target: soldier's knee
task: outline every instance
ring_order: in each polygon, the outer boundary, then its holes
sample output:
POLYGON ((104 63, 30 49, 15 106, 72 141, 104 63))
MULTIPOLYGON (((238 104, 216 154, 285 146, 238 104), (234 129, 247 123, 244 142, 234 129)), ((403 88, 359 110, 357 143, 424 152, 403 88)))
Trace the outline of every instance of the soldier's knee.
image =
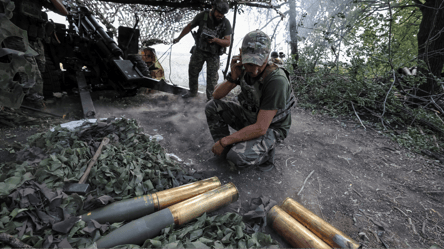
POLYGON ((226 160, 237 166, 239 165, 242 160, 241 159, 238 153, 234 152, 233 150, 229 150, 226 157, 226 160))
POLYGON ((215 112, 215 111, 217 108, 215 101, 218 101, 213 99, 209 101, 206 104, 205 108, 205 112, 206 116, 208 116, 215 112))
POLYGON ((246 158, 244 154, 237 152, 234 150, 232 149, 227 153, 226 160, 230 162, 239 168, 242 168, 250 166, 254 161, 250 160, 247 158, 246 158))

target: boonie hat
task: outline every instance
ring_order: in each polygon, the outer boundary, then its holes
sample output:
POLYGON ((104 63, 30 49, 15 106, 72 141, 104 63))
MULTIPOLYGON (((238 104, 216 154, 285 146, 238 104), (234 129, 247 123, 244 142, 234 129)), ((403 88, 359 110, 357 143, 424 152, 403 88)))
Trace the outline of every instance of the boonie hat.
POLYGON ((261 67, 267 59, 270 52, 271 40, 268 35, 263 32, 259 30, 254 31, 250 32, 244 37, 242 44, 242 64, 252 63, 261 67))
POLYGON ((229 9, 229 5, 228 5, 227 1, 221 0, 215 0, 213 4, 213 5, 215 8, 219 12, 224 15, 228 13, 229 9))

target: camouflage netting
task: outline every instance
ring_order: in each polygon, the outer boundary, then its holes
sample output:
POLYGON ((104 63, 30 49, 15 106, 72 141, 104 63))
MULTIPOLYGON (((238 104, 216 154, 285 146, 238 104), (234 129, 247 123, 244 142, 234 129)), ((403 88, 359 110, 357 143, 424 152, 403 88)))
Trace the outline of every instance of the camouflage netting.
MULTIPOLYGON (((245 232, 246 225, 242 220, 242 216, 234 213, 228 213, 209 217, 205 214, 183 227, 179 228, 173 225, 162 230, 162 234, 152 239, 146 240, 141 248, 277 248, 278 244, 269 235, 259 232, 250 234, 245 232)), ((125 248, 131 247, 128 245, 121 246, 125 248)))
MULTIPOLYGON (((202 179, 203 175, 187 173, 178 163, 170 159, 156 140, 144 133, 135 121, 121 118, 84 124, 72 130, 60 126, 49 132, 36 134, 28 138, 28 143, 19 151, 15 162, 0 163, 0 170, 0 236, 8 234, 35 248, 51 248, 86 247, 91 245, 102 236, 121 226, 125 223, 101 224, 95 221, 83 222, 77 216, 112 202, 159 191, 202 179), (88 178, 92 190, 85 196, 74 194, 68 195, 62 190, 66 182, 78 182, 98 147, 104 136, 111 140, 103 149, 88 178)), ((165 229, 160 237, 145 242, 145 246, 174 246, 179 247, 196 245, 214 247, 238 247, 242 246, 255 247, 263 247, 277 244, 269 236, 259 233, 248 234, 241 217, 233 213, 209 218, 204 215, 195 222, 182 227, 172 227, 165 229)), ((7 246, 0 241, 0 247, 7 246)))
MULTIPOLYGON (((133 14, 137 13, 140 18, 139 24, 140 34, 140 41, 150 44, 160 43, 171 44, 173 39, 178 36, 182 29, 193 19, 196 14, 205 9, 203 6, 207 7, 211 5, 212 0, 189 1, 197 4, 193 7, 171 7, 160 4, 163 3, 183 3, 188 1, 171 0, 157 1, 151 1, 159 4, 160 6, 149 5, 148 1, 140 0, 148 4, 134 4, 114 3, 96 0, 76 0, 74 1, 65 1, 68 6, 73 7, 77 5, 83 5, 93 12, 96 17, 105 25, 107 29, 112 31, 117 36, 117 28, 113 26, 117 20, 120 24, 120 26, 133 27, 136 20, 133 14)), ((258 0, 254 2, 270 3, 270 0, 258 0)), ((234 6, 234 1, 228 0, 230 7, 234 6)))

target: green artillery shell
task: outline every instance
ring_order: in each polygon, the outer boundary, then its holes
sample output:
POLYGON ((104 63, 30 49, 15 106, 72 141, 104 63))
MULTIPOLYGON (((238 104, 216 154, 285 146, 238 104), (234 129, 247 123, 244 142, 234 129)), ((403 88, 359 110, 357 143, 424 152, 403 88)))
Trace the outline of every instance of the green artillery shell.
POLYGON ((127 224, 113 231, 109 234, 101 238, 97 242, 97 248, 110 248, 118 245, 133 244, 137 244, 141 245, 146 239, 152 238, 160 234, 161 230, 166 227, 174 223, 174 219, 169 209, 163 209, 163 210, 156 212, 138 219, 134 220, 127 224))
POLYGON ((92 211, 81 216, 82 221, 88 221, 93 219, 100 223, 105 223, 107 222, 112 223, 133 220, 147 215, 179 202, 216 188, 222 185, 217 177, 212 177, 207 179, 158 192, 150 195, 146 195, 112 203, 104 207, 92 211))
POLYGON ((180 225, 190 221, 206 212, 210 212, 217 209, 238 199, 238 192, 233 183, 230 183, 181 202, 172 206, 133 221, 115 230, 109 234, 103 237, 96 242, 98 248, 110 248, 118 245, 133 244, 141 244, 147 239, 153 238, 160 233, 162 229, 174 223, 180 225))

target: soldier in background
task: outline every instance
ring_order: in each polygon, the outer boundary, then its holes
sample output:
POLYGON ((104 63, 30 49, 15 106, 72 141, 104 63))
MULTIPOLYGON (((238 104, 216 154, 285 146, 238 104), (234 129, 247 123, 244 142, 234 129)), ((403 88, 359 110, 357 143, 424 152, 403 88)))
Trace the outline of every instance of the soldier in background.
POLYGON ((276 64, 281 65, 283 65, 284 64, 282 60, 279 57, 278 53, 275 51, 273 51, 270 56, 271 56, 271 61, 276 64))
POLYGON ((217 83, 218 79, 218 72, 220 65, 220 56, 225 52, 225 48, 230 46, 232 30, 230 22, 225 18, 225 14, 228 13, 229 7, 228 3, 224 0, 215 0, 210 11, 204 11, 196 15, 196 16, 182 31, 178 37, 173 40, 173 43, 177 43, 195 27, 199 26, 197 33, 193 33, 195 44, 191 51, 192 54, 190 60, 188 73, 189 75, 189 84, 190 92, 182 96, 183 98, 196 97, 198 90, 198 78, 199 74, 202 69, 205 62, 207 63, 207 81, 206 92, 207 100, 212 99, 212 94, 217 83), (208 34, 214 34, 210 38, 208 34))
POLYGON ((165 79, 164 72, 164 70, 157 58, 156 54, 155 49, 154 49, 150 47, 146 47, 141 51, 142 59, 146 64, 150 71, 150 73, 151 77, 159 80, 161 79, 165 79))

